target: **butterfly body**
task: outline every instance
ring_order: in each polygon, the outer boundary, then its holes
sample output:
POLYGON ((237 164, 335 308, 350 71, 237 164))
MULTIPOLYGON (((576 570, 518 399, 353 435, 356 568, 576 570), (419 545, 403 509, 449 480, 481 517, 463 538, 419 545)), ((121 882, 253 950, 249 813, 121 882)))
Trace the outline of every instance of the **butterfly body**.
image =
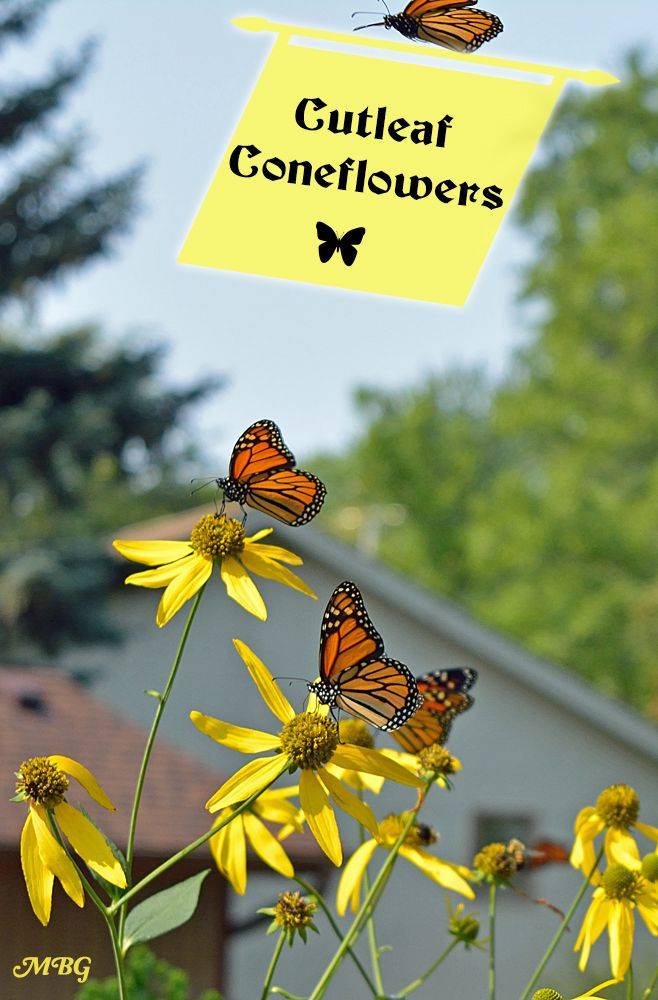
POLYGON ((321 703, 344 711, 385 731, 393 731, 406 722, 421 704, 422 699, 409 667, 385 655, 383 640, 370 620, 360 593, 355 584, 345 581, 336 588, 327 605, 321 625, 319 679, 307 686, 321 703))
POLYGON ((214 480, 226 499, 237 503, 242 507, 247 505, 292 526, 308 523, 321 509, 326 493, 325 485, 316 477, 295 467, 295 458, 284 442, 278 426, 270 420, 260 420, 251 425, 240 437, 234 446, 227 476, 214 480))
POLYGON ((396 30, 406 38, 417 39, 459 52, 474 52, 486 42, 491 40, 503 31, 502 21, 496 15, 483 10, 473 8, 478 0, 411 0, 400 14, 384 14, 383 20, 370 25, 364 25, 356 29, 378 26, 396 30))

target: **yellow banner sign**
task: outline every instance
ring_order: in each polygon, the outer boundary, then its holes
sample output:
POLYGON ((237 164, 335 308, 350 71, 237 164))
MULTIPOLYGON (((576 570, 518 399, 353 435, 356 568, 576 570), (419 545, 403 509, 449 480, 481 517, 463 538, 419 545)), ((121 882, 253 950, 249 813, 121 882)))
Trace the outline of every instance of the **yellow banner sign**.
POLYGON ((466 301, 494 237, 511 204, 529 160, 565 83, 572 78, 595 86, 616 82, 610 75, 596 71, 582 72, 480 56, 466 56, 407 43, 344 35, 270 23, 258 18, 239 18, 239 27, 277 32, 277 40, 178 258, 183 263, 459 306, 466 301), (429 57, 429 64, 384 57, 386 52, 429 57))

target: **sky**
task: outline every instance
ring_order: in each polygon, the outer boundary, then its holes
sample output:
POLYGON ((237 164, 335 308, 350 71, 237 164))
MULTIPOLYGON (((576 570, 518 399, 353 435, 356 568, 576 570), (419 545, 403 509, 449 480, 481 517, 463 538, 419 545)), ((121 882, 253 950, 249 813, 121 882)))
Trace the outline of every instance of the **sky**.
MULTIPOLYGON (((87 321, 99 321, 109 337, 169 344, 165 377, 175 384, 212 372, 226 375, 229 386, 199 413, 194 430, 203 453, 221 458, 248 422, 266 416, 277 420, 296 453, 341 448, 359 431, 351 396, 356 385, 404 386, 452 365, 480 365, 497 378, 506 370, 513 351, 527 335, 527 318, 515 304, 519 271, 530 250, 508 214, 466 307, 458 309, 177 265, 177 252, 244 108, 270 47, 271 35, 240 32, 229 23, 233 16, 254 14, 285 22, 348 30, 353 6, 377 8, 379 0, 336 0, 323 4, 284 0, 58 0, 29 46, 15 46, 4 61, 3 76, 39 77, 54 53, 69 53, 90 34, 101 42, 92 71, 56 121, 54 136, 83 125, 90 138, 85 163, 91 176, 101 177, 140 161, 147 164, 141 210, 130 236, 118 242, 113 257, 88 266, 43 296, 39 319, 46 330, 87 321)), ((655 52, 658 45, 658 20, 653 16, 655 0, 628 0, 624 5, 606 0, 487 0, 506 24, 504 33, 486 47, 491 55, 621 73, 623 51, 642 43, 655 52)))

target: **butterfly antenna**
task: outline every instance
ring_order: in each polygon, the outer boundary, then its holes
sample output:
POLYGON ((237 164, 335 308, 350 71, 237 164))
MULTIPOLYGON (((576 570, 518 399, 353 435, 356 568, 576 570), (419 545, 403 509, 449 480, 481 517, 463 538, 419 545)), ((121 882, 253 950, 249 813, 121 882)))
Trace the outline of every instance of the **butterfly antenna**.
POLYGON ((353 30, 356 31, 363 30, 372 27, 381 26, 385 26, 383 21, 381 22, 377 22, 359 26, 358 26, 353 30))
POLYGON ((377 16, 379 12, 365 11, 357 11, 352 13, 351 17, 353 18, 357 16, 377 16))
POLYGON ((200 482, 202 484, 191 491, 190 495, 193 495, 209 486, 209 485, 217 480, 214 476, 207 479, 202 482, 199 478, 195 478, 190 481, 190 486, 196 482, 200 482))

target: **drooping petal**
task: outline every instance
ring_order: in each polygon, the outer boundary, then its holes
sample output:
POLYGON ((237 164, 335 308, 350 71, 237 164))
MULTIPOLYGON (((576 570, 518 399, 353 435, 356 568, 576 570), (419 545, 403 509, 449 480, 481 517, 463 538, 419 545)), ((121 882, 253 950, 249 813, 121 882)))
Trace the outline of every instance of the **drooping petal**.
POLYGON ((129 560, 150 566, 157 566, 175 561, 184 557, 193 551, 189 542, 148 540, 144 541, 122 540, 113 540, 113 547, 122 555, 129 560))
MULTIPOLYGON (((225 875, 227 874, 222 866, 222 861, 223 845, 228 832, 228 826, 223 826, 209 841, 211 853, 219 870, 225 875)), ((227 808, 221 811, 213 824, 213 828, 222 823, 230 814, 231 810, 227 808)))
POLYGON ((67 895, 81 908, 84 904, 84 895, 81 882, 73 864, 50 830, 45 809, 41 806, 31 806, 32 820, 40 857, 42 862, 60 882, 67 895))
POLYGON ((630 904, 625 900, 616 900, 611 902, 611 912, 608 925, 610 944, 610 959, 611 971, 614 977, 619 980, 624 978, 630 964, 633 949, 634 931, 634 915, 630 904))
POLYGON ((272 869, 288 879, 294 877, 294 869, 287 855, 277 840, 262 822, 247 810, 244 814, 244 823, 247 836, 254 850, 263 861, 272 869))
POLYGON ((226 827, 226 836, 223 841, 221 850, 222 868, 236 893, 241 895, 245 893, 247 881, 246 846, 244 820, 244 813, 226 827))
POLYGON ((338 806, 351 816, 374 836, 378 836, 379 830, 377 821, 370 807, 351 792, 341 785, 341 782, 326 769, 321 769, 319 773, 320 779, 338 806))
POLYGON ((123 581, 127 584, 153 589, 159 589, 167 586, 182 572, 186 569, 189 562, 195 558, 194 554, 191 553, 183 559, 160 567, 131 574, 123 581))
POLYGON ((413 787, 423 787, 424 783, 418 776, 382 754, 378 751, 349 744, 340 744, 330 762, 346 769, 360 771, 381 776, 405 785, 409 785, 413 787))
POLYGON ((241 562, 248 570, 264 578, 273 580, 305 594, 313 599, 317 599, 315 592, 298 576, 290 570, 274 561, 266 558, 252 549, 245 548, 241 554, 241 562))
POLYGON ((263 538, 268 536, 273 533, 273 528, 269 527, 267 528, 261 529, 255 533, 251 536, 245 536, 245 543, 252 543, 259 542, 263 538))
POLYGON ((47 758, 67 774, 76 779, 96 802, 108 810, 115 811, 115 807, 100 785, 95 777, 88 769, 78 762, 68 757, 61 755, 52 755, 47 758))
POLYGON ((226 587, 228 596, 237 602, 246 610, 262 621, 267 620, 267 610, 264 602, 257 588, 240 562, 234 556, 225 556, 221 562, 221 577, 226 587))
POLYGON ((234 725, 206 715, 197 711, 191 711, 190 719, 198 730, 220 744, 242 753, 257 753, 279 748, 280 740, 278 736, 234 725))
POLYGON ((250 539, 246 539, 246 547, 250 550, 263 557, 270 560, 275 560, 297 566, 303 565, 303 559, 298 555, 282 547, 268 544, 264 545, 257 543, 259 532, 250 539))
POLYGON ((293 708, 274 680, 268 668, 245 643, 236 638, 232 641, 238 653, 242 659, 259 691, 264 702, 277 719, 284 724, 290 721, 295 715, 293 708))
POLYGON ((658 843, 658 827, 652 826, 641 822, 637 822, 634 827, 646 837, 658 843))
POLYGON ((584 823, 597 813, 595 807, 590 805, 582 808, 577 815, 574 824, 574 833, 577 834, 584 823))
POLYGON ((633 869, 638 869, 640 865, 639 851, 636 843, 632 836, 625 830, 610 828, 606 831, 605 840, 605 850, 606 856, 609 862, 614 862, 623 864, 633 869))
POLYGON ((376 840, 372 839, 364 842, 354 853, 344 867, 338 884, 336 904, 339 915, 343 916, 349 906, 355 913, 359 906, 361 885, 365 871, 378 845, 376 840))
POLYGON ((605 989, 611 986, 616 985, 618 981, 615 979, 611 979, 598 985, 585 993, 580 995, 579 997, 573 998, 573 1000, 588 1000, 588 998, 592 998, 592 1000, 606 1000, 598 996, 600 990, 605 989))
POLYGON ((605 929, 610 913, 610 904, 602 890, 596 890, 593 896, 579 933, 574 949, 576 951, 582 948, 579 964, 580 972, 584 971, 588 962, 591 949, 605 929))
POLYGON ((334 813, 329 802, 327 793, 312 770, 302 770, 300 781, 300 802, 309 826, 319 845, 324 852, 336 866, 340 866, 342 859, 342 848, 338 829, 334 813))
POLYGON ((33 816, 29 811, 21 835, 20 848, 21 864, 29 899, 35 915, 45 927, 48 923, 50 918, 54 877, 51 871, 43 865, 40 856, 36 836, 33 825, 33 816))
POLYGON ((594 865, 596 854, 593 844, 594 839, 603 831, 605 824, 591 807, 587 808, 593 810, 586 816, 586 810, 582 810, 577 820, 577 832, 570 858, 570 863, 585 874, 589 874, 594 865))
POLYGON ((163 592, 156 614, 156 625, 161 628, 169 622, 185 603, 195 595, 208 580, 212 572, 213 564, 212 560, 196 554, 193 558, 185 561, 185 567, 169 584, 163 592))
POLYGON ((280 755, 273 757, 261 758, 249 762, 224 783, 206 803, 206 809, 214 813, 227 806, 235 804, 245 800, 256 792, 265 787, 281 773, 287 761, 280 755))
POLYGON ((468 882, 456 871, 455 867, 421 849, 402 845, 399 853, 414 865, 429 878, 443 887, 459 893, 469 899, 473 899, 476 895, 468 882))
POLYGON ((121 888, 125 888, 127 883, 123 869, 102 835, 86 817, 67 802, 62 802, 53 808, 57 823, 73 848, 88 866, 109 882, 121 888))
POLYGON ((654 936, 658 936, 658 898, 651 893, 646 893, 639 897, 637 904, 638 911, 642 917, 650 933, 654 936))

